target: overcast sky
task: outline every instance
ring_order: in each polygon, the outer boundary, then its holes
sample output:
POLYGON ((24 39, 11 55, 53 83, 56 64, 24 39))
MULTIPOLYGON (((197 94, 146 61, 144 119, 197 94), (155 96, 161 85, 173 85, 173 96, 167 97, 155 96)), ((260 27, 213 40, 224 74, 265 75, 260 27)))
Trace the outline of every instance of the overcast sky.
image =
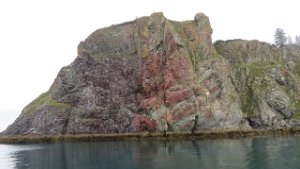
POLYGON ((209 16, 213 30, 213 41, 221 39, 225 40, 238 38, 243 39, 255 39, 272 43, 275 29, 278 27, 282 28, 293 37, 297 34, 300 34, 299 13, 299 3, 295 0, 275 0, 271 1, 255 0, 244 1, 242 0, 210 0, 109 0, 105 1, 99 0, 14 0, 1 0, 0 5, 0 75, 1 79, 0 88, 0 131, 4 129, 8 123, 11 123, 26 105, 43 92, 47 91, 61 67, 70 64, 76 57, 78 43, 83 40, 90 34, 97 29, 115 24, 133 20, 137 17, 146 16, 154 12, 162 11, 167 18, 174 20, 192 20, 197 12, 202 12, 209 16))

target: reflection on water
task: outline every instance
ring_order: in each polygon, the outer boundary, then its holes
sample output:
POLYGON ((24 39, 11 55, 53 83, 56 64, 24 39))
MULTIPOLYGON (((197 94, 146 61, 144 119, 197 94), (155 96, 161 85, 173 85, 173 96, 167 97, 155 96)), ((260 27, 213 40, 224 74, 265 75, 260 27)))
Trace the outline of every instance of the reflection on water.
POLYGON ((26 151, 31 151, 33 150, 42 148, 41 146, 37 145, 1 145, 0 143, 0 169, 7 169, 16 168, 15 165, 17 158, 14 158, 15 153, 16 154, 19 154, 19 152, 26 151))
POLYGON ((293 169, 300 168, 300 136, 295 137, 264 137, 230 140, 213 140, 191 141, 141 141, 137 142, 133 141, 122 141, 79 143, 46 144, 17 146, 13 145, 0 145, 0 168, 10 169, 14 168, 19 169, 99 169, 165 169, 180 169, 184 168, 195 169, 207 169, 211 168, 234 169, 293 169))

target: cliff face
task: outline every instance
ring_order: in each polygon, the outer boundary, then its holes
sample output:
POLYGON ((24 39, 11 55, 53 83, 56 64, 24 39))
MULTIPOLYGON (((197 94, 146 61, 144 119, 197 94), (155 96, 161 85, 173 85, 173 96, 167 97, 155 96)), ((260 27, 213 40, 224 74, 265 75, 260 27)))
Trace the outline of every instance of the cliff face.
POLYGON ((166 19, 162 13, 155 13, 150 16, 139 18, 133 21, 97 30, 78 46, 78 56, 70 65, 61 69, 50 89, 24 108, 21 114, 16 120, 3 134, 9 135, 26 134, 104 133, 115 133, 149 131, 153 132, 170 131, 179 132, 206 129, 238 129, 276 127, 297 127, 297 117, 300 116, 299 79, 300 72, 299 65, 300 52, 295 49, 281 49, 262 42, 237 40, 224 42, 220 41, 213 45, 211 41, 212 30, 208 17, 200 13, 191 21, 177 22, 166 19))
POLYGON ((300 47, 298 46, 288 46, 281 48, 276 47, 263 42, 253 41, 234 40, 225 42, 220 41, 215 43, 215 48, 228 62, 230 66, 231 72, 229 77, 235 87, 235 89, 239 94, 239 100, 240 106, 250 125, 254 128, 266 128, 270 127, 274 128, 295 127, 299 127, 297 119, 299 119, 300 111, 299 101, 300 97, 299 79, 300 47))

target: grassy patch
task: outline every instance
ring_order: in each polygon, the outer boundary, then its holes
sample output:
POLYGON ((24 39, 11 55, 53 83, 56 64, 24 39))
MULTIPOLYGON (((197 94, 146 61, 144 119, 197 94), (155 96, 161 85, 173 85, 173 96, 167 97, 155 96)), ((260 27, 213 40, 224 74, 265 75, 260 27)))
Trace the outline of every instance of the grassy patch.
POLYGON ((191 59, 192 64, 194 72, 198 72, 199 67, 198 64, 199 66, 199 62, 203 57, 204 53, 204 49, 202 47, 198 47, 198 48, 192 50, 188 50, 190 59, 191 59))
POLYGON ((242 107, 241 107, 243 112, 248 116, 246 117, 254 117, 256 116, 255 111, 255 110, 257 106, 257 98, 255 96, 254 92, 252 88, 249 88, 247 89, 241 93, 241 99, 242 107))
POLYGON ((217 59, 221 58, 221 55, 215 50, 217 49, 213 49, 212 53, 212 57, 217 59))
POLYGON ((64 103, 60 103, 52 99, 52 98, 49 92, 47 92, 42 94, 28 105, 24 108, 24 112, 29 113, 34 111, 40 108, 45 106, 60 107, 68 108, 71 106, 69 105, 64 103))
POLYGON ((296 64, 294 70, 295 74, 299 77, 300 77, 300 61, 296 62, 296 64))
POLYGON ((261 96, 263 94, 268 94, 274 86, 271 81, 265 78, 256 78, 258 79, 253 79, 253 84, 252 82, 251 86, 256 93, 257 93, 261 96))
POLYGON ((295 109, 295 111, 292 117, 292 118, 299 119, 300 121, 300 102, 296 102, 294 105, 295 109))
POLYGON ((24 112, 31 112, 35 110, 40 107, 49 99, 49 97, 48 93, 43 93, 39 96, 28 105, 24 108, 24 112))
POLYGON ((246 65, 246 66, 249 70, 249 78, 254 78, 258 76, 260 77, 264 75, 265 75, 265 73, 272 68, 273 68, 278 64, 271 63, 268 61, 258 61, 260 62, 256 62, 246 65))

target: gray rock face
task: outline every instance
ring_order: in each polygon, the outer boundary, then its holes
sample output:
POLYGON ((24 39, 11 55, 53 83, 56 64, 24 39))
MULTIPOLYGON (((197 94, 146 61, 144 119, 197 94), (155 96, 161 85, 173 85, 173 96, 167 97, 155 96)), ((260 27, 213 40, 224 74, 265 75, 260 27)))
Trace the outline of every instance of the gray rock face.
POLYGON ((277 112, 281 114, 284 118, 289 118, 291 117, 293 113, 292 109, 290 109, 290 105, 291 105, 290 99, 286 94, 279 90, 275 90, 274 92, 270 93, 270 94, 267 98, 267 102, 269 106, 277 112))
POLYGON ((215 44, 216 50, 230 62, 231 66, 231 78, 235 86, 236 90, 240 93, 241 107, 248 120, 253 128, 274 128, 291 127, 295 126, 295 123, 291 124, 288 119, 297 119, 299 114, 299 76, 295 65, 299 64, 300 53, 296 54, 299 47, 289 46, 282 48, 278 48, 263 42, 253 41, 233 40, 235 41, 220 41, 215 44), (294 65, 293 67, 288 65, 294 65))
POLYGON ((211 41, 212 30, 208 17, 201 13, 197 14, 192 21, 177 22, 169 20, 160 13, 155 13, 148 17, 143 17, 133 21, 97 30, 84 41, 78 45, 78 56, 70 65, 62 68, 50 89, 24 108, 21 114, 16 120, 3 134, 10 135, 72 134, 85 133, 115 133, 148 131, 153 132, 173 131, 177 132, 219 129, 279 128, 286 127, 299 127, 300 107, 299 79, 300 71, 299 59, 300 55, 299 47, 286 47, 281 49, 263 42, 238 40, 230 41, 219 41, 213 45, 211 41))
POLYGON ((71 65, 62 69, 54 83, 55 89, 56 91, 52 97, 59 102, 72 105, 70 112, 68 125, 66 131, 68 133, 97 133, 102 132, 106 133, 113 132, 128 132, 131 124, 133 114, 137 113, 138 103, 136 93, 139 89, 139 85, 138 79, 140 68, 139 60, 136 54, 133 55, 128 58, 123 58, 113 57, 104 60, 100 63, 96 61, 87 53, 81 53, 71 65))

